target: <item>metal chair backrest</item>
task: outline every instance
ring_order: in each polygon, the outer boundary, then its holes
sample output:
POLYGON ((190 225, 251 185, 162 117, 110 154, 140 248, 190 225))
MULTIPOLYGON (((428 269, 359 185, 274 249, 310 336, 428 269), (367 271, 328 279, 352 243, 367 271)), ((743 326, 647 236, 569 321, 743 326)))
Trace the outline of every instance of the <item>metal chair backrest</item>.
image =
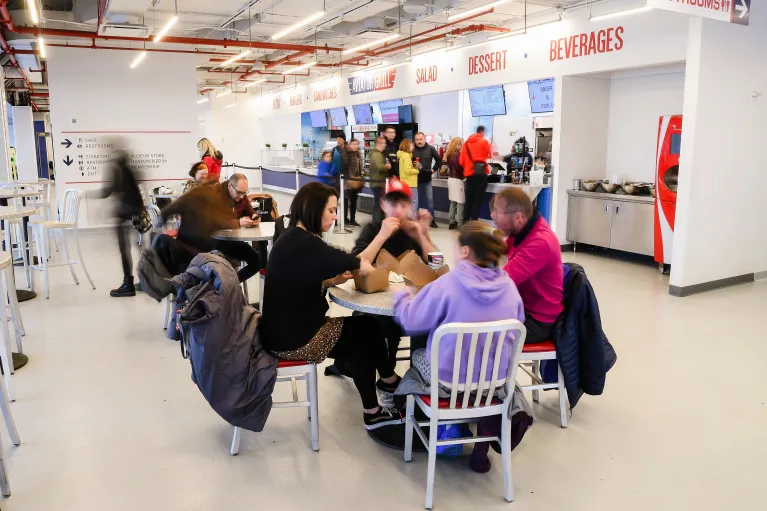
POLYGON ((64 196, 64 203, 63 208, 60 213, 59 220, 60 222, 73 224, 77 227, 78 222, 81 197, 82 191, 75 189, 66 189, 64 196))
POLYGON ((153 229, 159 229, 164 231, 164 226, 160 209, 155 205, 148 205, 147 208, 150 218, 153 229))
POLYGON ((494 392, 498 385, 503 344, 509 332, 514 332, 507 373, 505 377, 506 395, 505 405, 510 404, 514 391, 517 370, 526 334, 526 327, 516 319, 481 323, 450 323, 440 326, 434 333, 431 350, 431 407, 438 407, 439 387, 439 350, 441 342, 451 342, 450 336, 455 335, 455 348, 449 409, 457 408, 458 393, 463 393, 461 409, 468 409, 471 394, 476 391, 473 407, 487 406, 492 404, 494 392), (467 364, 461 364, 465 337, 470 336, 469 354, 467 364), (480 368, 477 381, 473 381, 478 347, 481 351, 480 368), (491 379, 487 379, 488 367, 492 368, 491 379), (484 404, 481 403, 485 392, 487 392, 484 404), (461 377, 464 377, 464 385, 459 383, 461 377))

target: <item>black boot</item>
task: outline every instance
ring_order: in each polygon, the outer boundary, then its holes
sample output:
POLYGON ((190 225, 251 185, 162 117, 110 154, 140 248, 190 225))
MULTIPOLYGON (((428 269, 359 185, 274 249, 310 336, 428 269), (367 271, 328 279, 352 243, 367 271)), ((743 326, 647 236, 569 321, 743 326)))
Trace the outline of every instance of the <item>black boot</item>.
POLYGON ((118 288, 110 291, 110 297, 131 297, 136 295, 136 289, 134 285, 134 281, 133 277, 125 277, 122 285, 118 288))

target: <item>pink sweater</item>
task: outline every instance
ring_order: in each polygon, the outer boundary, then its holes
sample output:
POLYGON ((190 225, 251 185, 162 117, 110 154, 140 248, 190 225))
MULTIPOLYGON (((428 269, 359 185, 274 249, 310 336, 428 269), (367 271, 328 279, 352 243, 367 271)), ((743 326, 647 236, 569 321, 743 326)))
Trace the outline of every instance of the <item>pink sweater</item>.
POLYGON ((538 217, 531 229, 517 245, 513 236, 507 239, 508 253, 508 262, 504 268, 516 285, 522 298, 526 315, 545 323, 554 323, 563 309, 563 269, 560 244, 557 237, 543 218, 538 217))

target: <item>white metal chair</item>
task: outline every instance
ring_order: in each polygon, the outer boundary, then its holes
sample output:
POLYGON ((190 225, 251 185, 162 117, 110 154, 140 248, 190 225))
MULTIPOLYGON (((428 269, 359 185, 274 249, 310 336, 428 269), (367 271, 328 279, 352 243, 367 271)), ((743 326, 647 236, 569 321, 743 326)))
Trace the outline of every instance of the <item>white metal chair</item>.
POLYGON ((532 344, 524 346, 520 360, 520 365, 523 371, 531 378, 532 382, 530 385, 519 385, 523 391, 532 391, 533 399, 534 402, 539 402, 539 398, 540 390, 557 389, 559 402, 561 427, 566 429, 568 420, 568 401, 561 368, 557 362, 558 375, 557 382, 551 383, 546 383, 541 379, 540 370, 540 362, 543 360, 557 360, 555 344, 551 341, 547 341, 540 343, 532 344))
MULTIPOLYGON (((82 195, 82 191, 75 189, 67 189, 64 195, 64 204, 57 221, 30 221, 28 236, 31 244, 34 239, 37 250, 37 254, 41 264, 30 265, 30 269, 43 272, 45 298, 49 298, 49 287, 48 270, 53 267, 67 265, 75 283, 80 285, 72 264, 80 264, 91 286, 95 291, 95 286, 88 272, 83 259, 79 241, 79 231, 78 227, 79 217, 79 208, 82 195), (44 255, 48 253, 48 232, 58 234, 66 263, 52 265, 44 255), (72 260, 69 255, 66 239, 66 233, 69 229, 73 231, 79 260, 72 260)), ((30 282, 32 290, 34 287, 34 277, 30 282)))
MULTIPOLYGON (((285 382, 290 381, 292 388, 292 401, 284 402, 273 402, 272 408, 306 407, 311 425, 311 445, 313 451, 319 451, 318 395, 317 378, 317 366, 304 361, 292 361, 280 360, 278 364, 277 382, 285 382), (300 401, 298 395, 297 380, 306 380, 307 401, 300 401)), ((238 455, 241 436, 241 429, 235 426, 230 451, 231 455, 238 455)))
POLYGON ((526 334, 525 326, 515 319, 483 323, 452 323, 439 326, 433 337, 431 351, 431 396, 409 395, 407 399, 404 460, 408 463, 412 458, 412 446, 414 429, 428 450, 428 466, 425 508, 432 509, 437 446, 498 441, 501 443, 505 501, 511 502, 514 497, 512 476, 510 435, 512 426, 507 412, 512 403, 519 360, 526 334), (502 426, 500 439, 496 436, 481 436, 437 441, 437 429, 439 425, 457 424, 475 422, 482 417, 501 415, 502 426), (441 343, 453 341, 445 336, 455 336, 455 354, 450 399, 439 399, 439 348, 441 343), (514 340, 505 377, 506 398, 502 401, 494 397, 494 392, 505 376, 498 374, 501 363, 502 345, 508 332, 514 332, 514 340), (465 335, 471 335, 468 361, 465 367, 460 367, 465 335), (478 346, 481 351, 480 368, 477 381, 473 380, 478 346), (414 416, 416 403, 429 420, 419 423, 414 416), (429 426, 428 439, 421 427, 429 426), (486 379, 490 369, 491 381, 486 379), (458 396, 461 392, 463 397, 459 403, 458 396), (460 378, 464 379, 465 384, 459 384, 460 378))
POLYGON ((10 305, 11 322, 18 352, 23 354, 22 340, 20 324, 20 317, 14 282, 12 255, 8 252, 0 251, 0 272, 2 273, 0 281, 0 295, 2 295, 2 313, 0 313, 0 356, 8 398, 12 401, 14 400, 11 382, 11 376, 14 372, 11 342, 9 331, 8 315, 6 311, 6 303, 10 305))

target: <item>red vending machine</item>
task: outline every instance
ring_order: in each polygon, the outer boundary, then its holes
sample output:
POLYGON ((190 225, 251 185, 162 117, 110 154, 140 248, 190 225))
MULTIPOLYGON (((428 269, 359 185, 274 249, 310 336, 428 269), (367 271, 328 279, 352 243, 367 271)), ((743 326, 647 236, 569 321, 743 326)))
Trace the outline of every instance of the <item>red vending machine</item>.
POLYGON ((671 116, 662 116, 659 121, 656 164, 656 188, 654 240, 654 259, 659 264, 659 268, 662 272, 665 265, 671 263, 675 217, 679 163, 682 129, 682 115, 673 115, 671 116))

